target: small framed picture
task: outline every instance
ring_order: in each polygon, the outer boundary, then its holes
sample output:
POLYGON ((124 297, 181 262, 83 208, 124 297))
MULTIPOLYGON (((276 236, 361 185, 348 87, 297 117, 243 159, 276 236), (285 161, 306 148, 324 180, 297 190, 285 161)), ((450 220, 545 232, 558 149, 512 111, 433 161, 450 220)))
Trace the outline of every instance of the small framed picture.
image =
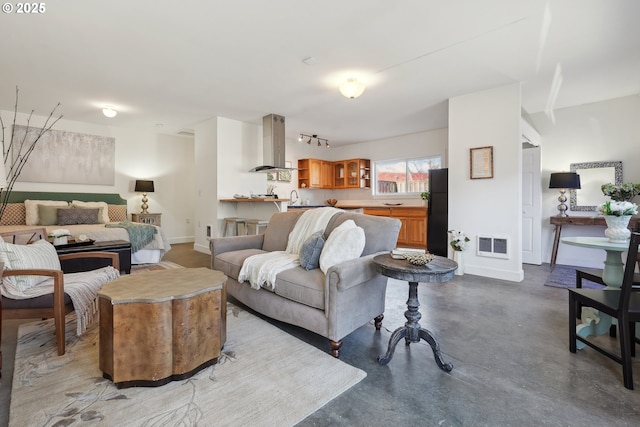
POLYGON ((486 146, 484 147, 470 148, 470 179, 480 179, 493 178, 493 146, 486 146))

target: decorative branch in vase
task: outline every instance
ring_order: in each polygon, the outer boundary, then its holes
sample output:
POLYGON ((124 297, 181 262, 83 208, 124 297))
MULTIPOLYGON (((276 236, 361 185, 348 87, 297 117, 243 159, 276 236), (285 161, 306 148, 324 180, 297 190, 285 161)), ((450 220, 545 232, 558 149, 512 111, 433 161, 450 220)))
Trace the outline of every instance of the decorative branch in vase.
POLYGON ((6 136, 6 126, 0 114, 0 125, 2 132, 2 158, 4 168, 0 168, 6 173, 6 186, 0 189, 0 218, 2 218, 9 200, 10 194, 17 179, 39 141, 63 116, 55 118, 54 115, 60 105, 59 101, 52 110, 42 126, 38 127, 31 126, 31 121, 34 113, 33 109, 29 114, 26 123, 27 131, 23 137, 19 138, 16 134, 16 125, 18 113, 19 90, 16 86, 15 104, 10 137, 7 142, 6 136), (13 152, 12 160, 8 159, 13 152), (9 161, 11 166, 7 167, 9 161))

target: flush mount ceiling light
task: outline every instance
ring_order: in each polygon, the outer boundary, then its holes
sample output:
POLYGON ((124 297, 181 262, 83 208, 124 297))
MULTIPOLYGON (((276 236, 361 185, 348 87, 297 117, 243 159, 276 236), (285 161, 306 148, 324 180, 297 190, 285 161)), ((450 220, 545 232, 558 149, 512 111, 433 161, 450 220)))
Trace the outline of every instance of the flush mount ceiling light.
POLYGON ((346 98, 354 99, 360 96, 364 91, 366 87, 362 82, 358 82, 356 78, 348 78, 346 82, 342 83, 339 87, 339 89, 343 96, 348 97, 346 98))
POLYGON ((330 148, 330 145, 327 139, 317 137, 319 136, 315 134, 313 135, 309 135, 301 133, 299 136, 298 140, 302 142, 305 138, 309 139, 305 142, 310 145, 313 139, 317 140, 317 146, 320 147, 322 146, 322 143, 324 143, 326 148, 330 148))
POLYGON ((113 107, 109 106, 105 106, 102 110, 103 115, 109 118, 112 118, 116 116, 117 114, 117 112, 113 107))

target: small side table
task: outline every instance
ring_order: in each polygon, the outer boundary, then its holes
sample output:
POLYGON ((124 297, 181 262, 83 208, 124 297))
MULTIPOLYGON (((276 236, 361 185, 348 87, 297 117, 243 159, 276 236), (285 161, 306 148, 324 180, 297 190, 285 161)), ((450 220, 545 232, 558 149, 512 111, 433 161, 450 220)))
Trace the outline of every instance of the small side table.
POLYGON ((381 365, 385 365, 391 360, 397 344, 404 337, 407 344, 418 342, 422 339, 428 342, 432 349, 436 363, 443 371, 450 372, 454 366, 450 363, 445 363, 441 355, 439 345, 429 330, 420 327, 419 321, 421 317, 417 292, 418 282, 444 282, 453 279, 457 265, 453 260, 438 256, 425 266, 414 266, 406 260, 394 260, 388 253, 374 256, 373 260, 376 265, 376 270, 383 275, 394 279, 405 280, 409 282, 409 297, 407 301, 407 310, 404 315, 407 320, 404 326, 400 327, 393 332, 390 338, 386 354, 378 357, 378 361, 381 365))
POLYGON ((147 224, 161 226, 161 213, 132 213, 132 222, 135 222, 147 224))

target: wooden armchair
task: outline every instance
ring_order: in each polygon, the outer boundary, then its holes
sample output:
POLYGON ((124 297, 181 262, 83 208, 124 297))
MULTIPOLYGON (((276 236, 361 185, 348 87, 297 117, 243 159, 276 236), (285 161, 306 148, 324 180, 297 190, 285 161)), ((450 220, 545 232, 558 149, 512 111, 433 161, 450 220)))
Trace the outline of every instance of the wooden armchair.
MULTIPOLYGON (((54 318, 56 339, 58 355, 63 355, 65 351, 65 316, 74 310, 73 303, 70 296, 65 291, 65 275, 62 270, 38 268, 22 269, 5 269, 6 265, 2 265, 2 277, 27 276, 37 276, 52 277, 54 282, 52 293, 26 299, 13 299, 3 295, 0 301, 0 343, 1 340, 2 319, 54 318)), ((7 243, 18 245, 31 244, 47 237, 46 228, 39 228, 12 232, 0 233, 0 237, 7 243)), ((77 258, 106 258, 115 269, 119 272, 119 257, 117 253, 103 252, 87 252, 83 253, 66 254, 57 256, 59 261, 77 258)), ((0 253, 0 261, 8 262, 7 253, 0 253)), ((2 359, 0 354, 0 370, 2 365, 2 359)))

